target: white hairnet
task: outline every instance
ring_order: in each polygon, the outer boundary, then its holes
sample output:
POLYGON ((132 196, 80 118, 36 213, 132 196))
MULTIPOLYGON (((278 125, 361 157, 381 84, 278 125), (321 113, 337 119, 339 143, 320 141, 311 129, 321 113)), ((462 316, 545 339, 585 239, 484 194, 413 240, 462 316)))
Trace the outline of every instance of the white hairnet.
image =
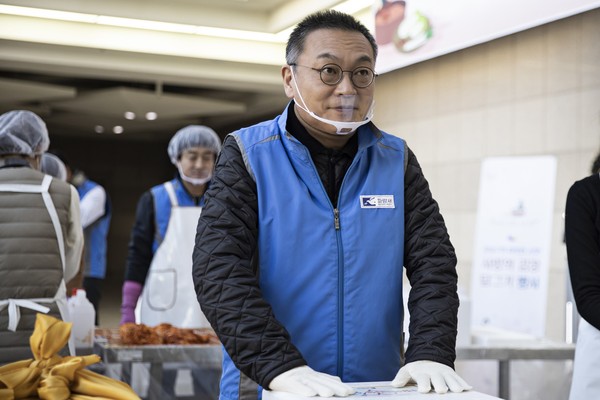
POLYGON ((41 158, 41 171, 45 173, 55 177, 66 182, 67 178, 67 172, 65 164, 56 156, 50 153, 44 153, 41 158))
POLYGON ((43 120, 33 112, 24 110, 15 110, 0 115, 0 154, 15 154, 32 156, 42 154, 48 149, 50 142, 47 129, 43 120))
POLYGON ((168 155, 175 166, 183 151, 193 147, 204 147, 210 149, 217 155, 219 154, 221 147, 221 143, 220 139, 213 129, 206 126, 198 125, 189 125, 177 131, 170 141, 168 147, 168 155))

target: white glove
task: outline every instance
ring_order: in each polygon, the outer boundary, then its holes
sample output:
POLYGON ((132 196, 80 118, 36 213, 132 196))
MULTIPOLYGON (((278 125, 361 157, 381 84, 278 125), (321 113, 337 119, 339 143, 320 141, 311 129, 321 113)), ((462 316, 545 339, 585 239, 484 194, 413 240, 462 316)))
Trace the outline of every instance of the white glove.
POLYGON ((441 363, 430 361, 416 361, 407 364, 401 368, 392 382, 391 385, 395 387, 403 387, 410 381, 416 382, 418 386, 418 392, 422 393, 426 393, 430 392, 432 383, 436 393, 446 393, 449 389, 453 392, 460 392, 472 389, 472 387, 467 383, 451 368, 441 363))
POLYGON ((339 377, 315 371, 311 368, 307 366, 300 366, 287 371, 275 377, 269 385, 269 389, 275 391, 282 391, 297 394, 304 396, 313 396, 330 397, 335 396, 344 397, 354 393, 356 391, 352 387, 343 383, 339 377))

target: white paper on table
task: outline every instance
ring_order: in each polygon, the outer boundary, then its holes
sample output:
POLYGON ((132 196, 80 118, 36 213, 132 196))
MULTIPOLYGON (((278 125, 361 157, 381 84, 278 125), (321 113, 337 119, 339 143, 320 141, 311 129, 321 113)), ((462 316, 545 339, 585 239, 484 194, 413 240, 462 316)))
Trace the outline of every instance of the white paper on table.
MULTIPOLYGON (((417 386, 411 385, 400 388, 392 387, 389 382, 359 382, 347 384, 355 388, 356 393, 350 396, 342 398, 341 397, 329 398, 330 399, 363 399, 367 397, 373 398, 376 397, 383 397, 387 400, 422 400, 436 398, 434 399, 457 400, 497 400, 500 398, 473 391, 469 391, 458 393, 449 392, 445 394, 439 394, 432 392, 426 394, 418 393, 417 386)), ((263 400, 314 400, 318 397, 307 397, 295 394, 279 391, 271 391, 263 390, 263 400)))

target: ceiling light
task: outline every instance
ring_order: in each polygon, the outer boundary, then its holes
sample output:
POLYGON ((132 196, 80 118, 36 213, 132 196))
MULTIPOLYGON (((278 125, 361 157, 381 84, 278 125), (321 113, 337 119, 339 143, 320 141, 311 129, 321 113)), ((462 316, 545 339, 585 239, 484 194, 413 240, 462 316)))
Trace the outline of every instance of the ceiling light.
POLYGON ((94 131, 99 134, 103 133, 104 131, 104 127, 100 125, 96 125, 94 128, 94 131))
POLYGON ((372 6, 372 0, 348 0, 343 2, 342 2, 336 6, 331 8, 341 12, 347 13, 352 15, 364 9, 372 6))
POLYGON ((194 33, 195 26, 191 25, 146 20, 98 15, 96 23, 100 25, 106 25, 130 28, 151 30, 178 33, 185 33, 190 34, 194 33))
POLYGON ((97 19, 97 15, 72 12, 59 11, 55 10, 7 5, 0 5, 0 13, 5 14, 52 19, 56 20, 77 22, 92 23, 96 23, 97 19))
POLYGON ((136 118, 136 114, 134 112, 128 111, 124 113, 124 117, 128 120, 134 120, 136 118))
MULTIPOLYGON (((0 14, 18 15, 22 16, 88 23, 129 28, 188 34, 192 34, 241 40, 248 40, 271 43, 283 43, 287 41, 289 32, 293 27, 289 27, 277 33, 272 33, 221 28, 175 23, 118 17, 94 14, 59 11, 39 8, 4 5, 0 5, 0 14)), ((337 5, 334 9, 352 14, 371 6, 373 0, 346 0, 337 5)))
POLYGON ((137 19, 71 12, 66 12, 37 8, 16 6, 0 5, 0 14, 16 15, 39 18, 89 23, 108 26, 112 26, 137 29, 199 35, 244 40, 251 40, 272 43, 278 43, 282 42, 281 37, 276 34, 261 32, 209 27, 203 26, 137 19))
POLYGON ((113 127, 113 133, 115 134, 119 134, 123 133, 124 129, 122 126, 121 126, 118 125, 113 127))
POLYGON ((147 112, 145 116, 147 120, 156 120, 157 118, 157 113, 155 112, 147 112))

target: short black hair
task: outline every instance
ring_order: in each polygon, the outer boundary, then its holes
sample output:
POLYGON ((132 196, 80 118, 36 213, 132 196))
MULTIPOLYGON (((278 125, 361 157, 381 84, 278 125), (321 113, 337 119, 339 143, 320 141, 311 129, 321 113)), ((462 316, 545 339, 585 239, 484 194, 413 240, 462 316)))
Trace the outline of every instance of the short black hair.
POLYGON ((377 44, 373 36, 365 26, 352 16, 335 10, 324 10, 309 15, 302 20, 293 30, 288 40, 286 48, 286 61, 288 65, 294 64, 303 50, 306 37, 312 32, 319 29, 336 29, 348 31, 356 31, 364 35, 369 42, 372 48, 374 57, 376 60, 378 49, 377 44))

